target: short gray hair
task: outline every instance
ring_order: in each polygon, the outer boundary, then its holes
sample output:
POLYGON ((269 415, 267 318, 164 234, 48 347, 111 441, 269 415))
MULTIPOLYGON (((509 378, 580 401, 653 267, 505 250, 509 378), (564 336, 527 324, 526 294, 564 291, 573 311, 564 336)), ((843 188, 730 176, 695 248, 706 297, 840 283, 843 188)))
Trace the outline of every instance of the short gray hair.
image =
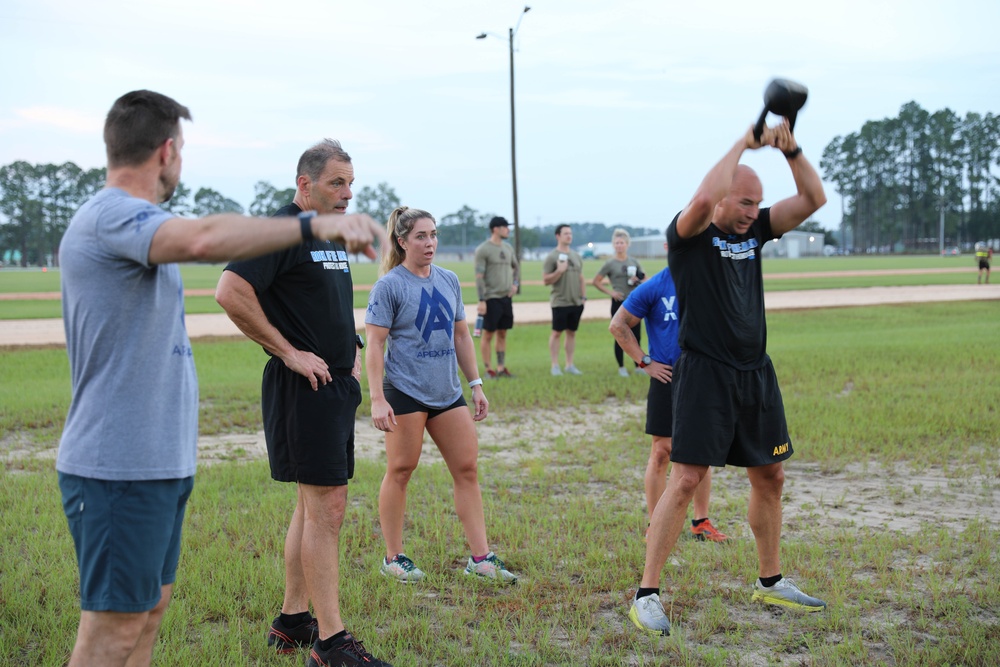
POLYGON ((330 160, 334 160, 345 163, 350 164, 352 159, 342 147, 339 141, 327 138, 308 149, 301 156, 297 166, 296 180, 299 176, 306 175, 313 181, 318 180, 330 160))

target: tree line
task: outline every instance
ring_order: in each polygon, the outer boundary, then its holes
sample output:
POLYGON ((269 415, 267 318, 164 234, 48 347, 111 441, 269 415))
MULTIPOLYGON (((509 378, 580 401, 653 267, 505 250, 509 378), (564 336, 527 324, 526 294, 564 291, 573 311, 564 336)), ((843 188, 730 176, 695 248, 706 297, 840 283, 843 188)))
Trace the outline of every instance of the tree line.
MULTIPOLYGON (((71 162, 60 164, 34 164, 18 161, 0 168, 0 261, 15 263, 22 266, 58 264, 58 246, 68 224, 78 208, 104 186, 107 174, 104 168, 85 170, 71 162)), ((295 188, 278 189, 267 181, 258 181, 254 187, 254 197, 247 210, 238 202, 211 188, 202 187, 195 191, 182 182, 178 184, 173 196, 163 207, 181 217, 200 217, 223 212, 247 213, 254 216, 267 216, 294 199, 295 188)), ((439 244, 466 253, 490 236, 488 225, 495 213, 483 213, 465 204, 458 211, 442 216, 438 221, 439 244)), ((390 184, 383 182, 373 186, 362 187, 353 197, 353 210, 371 215, 376 220, 385 221, 401 201, 390 184)), ((575 244, 610 241, 612 228, 602 223, 570 223, 574 226, 575 244)), ((554 224, 540 229, 521 227, 521 245, 525 250, 554 245, 554 224)), ((625 226, 632 235, 642 235, 659 231, 625 226)))
POLYGON ((902 106, 898 116, 865 123, 859 131, 836 137, 825 147, 820 164, 825 180, 833 183, 843 199, 841 244, 860 251, 875 248, 933 250, 941 244, 959 245, 1000 236, 1000 182, 996 169, 1000 164, 1000 115, 969 112, 963 119, 948 108, 930 113, 913 101, 902 106))

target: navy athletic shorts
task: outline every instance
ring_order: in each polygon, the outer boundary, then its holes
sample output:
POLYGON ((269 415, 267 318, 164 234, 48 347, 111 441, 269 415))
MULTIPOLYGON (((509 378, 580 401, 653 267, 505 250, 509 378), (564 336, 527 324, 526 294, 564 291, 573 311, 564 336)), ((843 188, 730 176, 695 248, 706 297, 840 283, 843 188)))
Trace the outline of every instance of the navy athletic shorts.
POLYGON ((65 514, 75 547, 80 578, 81 610, 100 612, 140 613, 152 610, 160 602, 162 586, 174 583, 180 554, 182 525, 187 501, 193 488, 193 477, 159 480, 125 481, 93 479, 60 472, 58 477, 65 514))

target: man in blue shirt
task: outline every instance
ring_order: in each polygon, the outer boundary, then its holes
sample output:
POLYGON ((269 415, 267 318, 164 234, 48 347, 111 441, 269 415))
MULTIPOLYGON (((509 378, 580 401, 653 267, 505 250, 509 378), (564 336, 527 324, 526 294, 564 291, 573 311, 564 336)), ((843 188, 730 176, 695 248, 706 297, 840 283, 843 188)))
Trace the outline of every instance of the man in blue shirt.
MULTIPOLYGON (((645 487, 648 517, 650 521, 656 505, 666 486, 666 476, 672 444, 672 369, 681 351, 678 343, 679 313, 674 284, 669 268, 664 269, 634 289, 613 316, 609 329, 626 355, 632 358, 650 378, 647 403, 645 432, 653 438, 645 475, 645 487), (645 319, 650 353, 645 355, 633 331, 645 319)), ((708 507, 711 489, 711 468, 693 494, 694 516, 691 530, 696 539, 723 542, 729 538, 714 527, 708 517, 708 507)))

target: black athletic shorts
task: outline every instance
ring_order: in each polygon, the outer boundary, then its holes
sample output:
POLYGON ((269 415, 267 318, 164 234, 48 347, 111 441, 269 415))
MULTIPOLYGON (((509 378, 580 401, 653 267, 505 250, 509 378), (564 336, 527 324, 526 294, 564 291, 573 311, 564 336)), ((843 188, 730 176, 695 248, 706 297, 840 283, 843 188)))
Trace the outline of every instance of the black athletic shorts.
POLYGON ((383 392, 384 396, 396 415, 403 415, 418 412, 426 412, 429 420, 443 413, 458 407, 468 406, 463 394, 455 402, 445 408, 433 408, 425 405, 401 391, 384 379, 383 384, 383 392))
POLYGON ((755 467, 783 461, 791 456, 793 451, 788 433, 780 390, 770 358, 763 367, 749 371, 741 371, 699 354, 683 351, 673 370, 673 403, 674 423, 671 461, 697 465, 755 467))
POLYGON ((510 330, 513 326, 513 318, 512 297, 491 298, 486 301, 487 310, 484 317, 483 328, 486 331, 493 332, 497 330, 510 330))
POLYGON ((673 427, 672 382, 664 383, 657 379, 650 377, 650 381, 647 399, 645 432, 649 435, 663 437, 672 437, 673 427))
POLYGON ((278 481, 297 482, 320 486, 345 486, 354 473, 354 432, 356 411, 361 402, 360 383, 348 372, 331 369, 332 381, 314 391, 305 377, 288 369, 280 359, 272 357, 265 366, 262 383, 262 409, 265 434, 272 478, 278 481))
POLYGON ((990 264, 988 260, 979 260, 979 270, 985 270, 989 271, 990 269, 990 264))
POLYGON ((570 306, 552 307, 552 330, 557 331, 571 330, 575 332, 578 328, 584 309, 584 304, 577 306, 570 306))

